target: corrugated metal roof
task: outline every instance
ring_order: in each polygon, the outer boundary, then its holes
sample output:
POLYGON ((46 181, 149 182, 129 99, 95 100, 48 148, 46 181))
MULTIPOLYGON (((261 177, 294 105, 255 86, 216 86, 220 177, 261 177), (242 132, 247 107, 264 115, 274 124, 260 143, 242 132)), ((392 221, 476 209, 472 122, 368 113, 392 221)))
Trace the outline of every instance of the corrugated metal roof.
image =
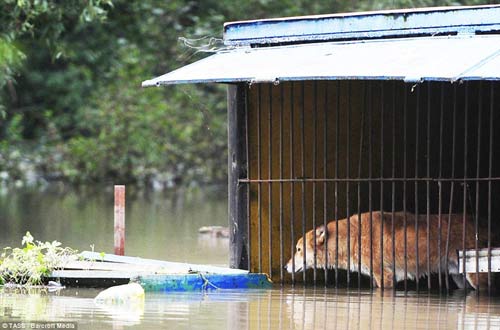
POLYGON ((244 82, 273 82, 299 80, 371 79, 416 81, 429 80, 474 80, 481 79, 500 80, 500 35, 464 35, 448 37, 429 37, 373 40, 350 42, 329 42, 258 48, 241 47, 231 50, 221 51, 211 56, 161 76, 141 83, 143 87, 171 84, 216 82, 221 83, 244 82))

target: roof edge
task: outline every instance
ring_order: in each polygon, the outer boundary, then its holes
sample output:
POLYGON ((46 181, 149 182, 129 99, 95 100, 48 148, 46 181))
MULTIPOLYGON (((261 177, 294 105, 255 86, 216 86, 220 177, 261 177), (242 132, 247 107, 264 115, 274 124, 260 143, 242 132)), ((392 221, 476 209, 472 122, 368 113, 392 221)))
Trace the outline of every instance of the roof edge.
POLYGON ((351 39, 363 39, 389 37, 443 34, 464 34, 485 33, 496 31, 500 32, 500 5, 484 5, 482 6, 435 7, 424 8, 379 11, 291 17, 230 22, 224 24, 224 44, 230 46, 262 45, 318 41, 329 41, 351 39))

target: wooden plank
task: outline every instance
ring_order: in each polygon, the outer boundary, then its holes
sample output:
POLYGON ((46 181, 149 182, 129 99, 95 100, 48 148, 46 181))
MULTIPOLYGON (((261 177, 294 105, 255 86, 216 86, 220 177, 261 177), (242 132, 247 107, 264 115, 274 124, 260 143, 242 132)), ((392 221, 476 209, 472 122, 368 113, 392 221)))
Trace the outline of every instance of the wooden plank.
MULTIPOLYGON (((470 249, 465 251, 465 268, 467 273, 476 273, 476 249, 470 249)), ((488 248, 478 249, 478 259, 479 267, 478 271, 482 273, 488 273, 488 248)), ((491 272, 500 272, 500 248, 491 249, 491 272)), ((458 268, 460 273, 464 272, 463 271, 463 265, 464 259, 462 250, 457 251, 458 255, 458 268)))
POLYGON ((266 274, 255 274, 228 274, 224 275, 218 274, 211 274, 165 275, 142 275, 135 279, 146 291, 162 291, 166 292, 179 291, 199 291, 225 289, 267 289, 272 287, 272 283, 266 274))
POLYGON ((135 265, 140 265, 163 266, 163 267, 175 269, 179 272, 187 273, 188 272, 198 272, 222 274, 247 274, 249 271, 244 270, 221 267, 206 265, 200 265, 184 263, 163 261, 159 260, 125 256, 119 256, 112 254, 104 254, 103 257, 100 253, 87 251, 84 251, 79 255, 83 258, 87 260, 103 261, 110 262, 123 263, 135 265))
POLYGON ((61 270, 104 270, 109 271, 136 272, 148 272, 155 273, 172 274, 176 273, 180 274, 184 273, 188 273, 185 267, 168 267, 161 265, 139 265, 120 263, 107 262, 93 261, 85 261, 75 260, 66 262, 58 268, 61 268, 61 270))
POLYGON ((126 284, 130 282, 130 279, 140 275, 136 272, 123 272, 103 271, 95 270, 91 271, 73 270, 60 270, 56 271, 53 271, 50 276, 45 279, 48 281, 53 280, 58 281, 63 285, 69 287, 85 287, 87 288, 92 287, 105 288, 117 285, 126 284))
POLYGON ((118 271, 96 270, 55 270, 50 274, 49 278, 66 278, 83 279, 87 278, 100 279, 104 279, 108 278, 113 279, 129 279, 136 277, 140 275, 149 272, 139 272, 135 271, 131 272, 118 271))

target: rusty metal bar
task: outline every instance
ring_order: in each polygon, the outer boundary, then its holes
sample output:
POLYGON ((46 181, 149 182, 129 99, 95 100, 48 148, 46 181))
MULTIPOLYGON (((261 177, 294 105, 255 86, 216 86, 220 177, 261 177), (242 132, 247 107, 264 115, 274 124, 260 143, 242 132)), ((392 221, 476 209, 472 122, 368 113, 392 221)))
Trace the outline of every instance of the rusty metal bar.
MULTIPOLYGON (((469 94, 469 83, 465 81, 464 88, 465 99, 464 110, 464 165, 463 169, 464 173, 464 178, 468 177, 467 176, 467 168, 468 164, 467 160, 468 154, 468 112, 469 104, 468 106, 469 97, 468 92, 469 94)), ((463 181, 463 222, 462 241, 463 253, 465 256, 466 244, 466 227, 467 205, 467 181, 463 181)), ((466 288, 467 282, 466 275, 466 264, 467 263, 463 262, 463 282, 464 288, 466 288)))
MULTIPOLYGON (((269 138, 268 151, 268 178, 272 180, 272 147, 273 143, 272 134, 272 125, 273 119, 272 115, 273 109, 273 89, 273 85, 269 83, 268 92, 268 102, 269 106, 268 111, 268 134, 269 138)), ((272 235, 273 231, 272 224, 272 182, 269 182, 268 185, 268 223, 269 228, 268 231, 268 235, 269 243, 268 247, 269 263, 269 275, 272 279, 272 259, 273 244, 272 235)))
MULTIPOLYGON (((491 179, 488 183, 488 235, 487 239, 488 253, 488 294, 492 294, 491 261, 491 210, 492 206, 491 199, 492 192, 491 179)), ((493 140, 494 132, 493 127, 494 115, 494 86, 495 82, 490 82, 490 113, 489 142, 489 164, 488 173, 489 177, 492 177, 493 159, 493 140)))
MULTIPOLYGON (((317 113, 318 101, 317 103, 318 96, 317 85, 317 81, 313 81, 313 96, 314 94, 313 103, 313 119, 314 131, 312 145, 312 176, 315 180, 316 176, 316 168, 317 146, 317 140, 316 136, 318 128, 317 121, 317 113)), ((317 182, 313 181, 312 204, 312 221, 314 252, 313 283, 315 286, 317 283, 317 253, 316 226, 316 183, 317 182)))
MULTIPOLYGON (((340 111, 340 85, 340 80, 337 84, 337 105, 336 110, 335 129, 336 133, 335 142, 335 179, 339 178, 339 165, 338 167, 339 159, 339 139, 340 135, 339 131, 340 111)), ((336 243, 335 268, 335 287, 338 287, 338 249, 339 245, 338 240, 338 194, 338 183, 339 182, 335 181, 334 186, 334 193, 335 203, 334 212, 336 231, 336 235, 335 239, 336 243)))
MULTIPOLYGON (((381 223, 380 236, 380 264, 381 286, 381 290, 384 290, 384 183, 381 179, 380 184, 380 206, 381 218, 380 225, 381 223)), ((384 118, 385 96, 385 83, 380 83, 380 142, 380 177, 384 177, 384 118)))
MULTIPOLYGON (((245 88, 245 92, 244 93, 245 97, 244 101, 245 115, 245 152, 246 156, 247 170, 246 177, 250 180, 250 173, 249 138, 249 119, 248 96, 248 89, 245 88)), ((246 211, 247 215, 247 219, 246 221, 247 225, 246 228, 248 237, 247 248, 247 270, 251 269, 250 268, 250 263, 251 257, 250 259, 251 250, 250 245, 252 241, 251 239, 250 220, 250 183, 247 186, 247 193, 246 197, 247 207, 246 211)))
POLYGON ((416 277, 415 275, 416 288, 417 294, 419 291, 419 238, 419 211, 418 180, 419 154, 419 146, 420 112, 420 108, 421 86, 417 86, 416 89, 415 127, 415 171, 414 194, 415 194, 414 199, 415 203, 414 207, 415 221, 415 249, 416 264, 415 262, 416 270, 416 277))
MULTIPOLYGON (((294 176, 294 137, 294 126, 294 119, 293 121, 294 113, 294 82, 291 82, 290 93, 290 107, 291 111, 290 116, 290 177, 293 178, 294 176)), ((289 181, 291 182, 290 189, 290 198, 291 212, 290 216, 291 226, 291 256, 294 257, 295 248, 294 225, 295 221, 294 203, 294 186, 293 181, 289 181)), ((292 262, 292 284, 295 285, 295 262, 292 262)))
MULTIPOLYGON (((328 177, 327 176, 327 161, 328 141, 327 137, 328 125, 328 83, 325 82, 324 99, 323 112, 324 110, 323 133, 323 168, 324 178, 328 177)), ((327 182, 323 180, 323 225, 326 230, 327 226, 327 219, 328 221, 327 212, 327 182)), ((324 286, 327 287, 328 281, 328 239, 326 239, 324 243, 324 259, 325 257, 324 266, 324 275, 325 277, 324 282, 324 286)), ((337 97, 338 100, 338 94, 337 97)))
MULTIPOLYGON (((440 106, 439 141, 439 169, 438 178, 441 179, 442 177, 443 145, 443 134, 444 112, 444 83, 440 83, 440 106)), ((438 183, 438 251, 439 261, 442 257, 441 244, 442 246, 442 183, 440 180, 438 183)), ((442 283, 442 262, 438 262, 438 276, 439 290, 441 291, 443 286, 442 283)))
MULTIPOLYGON (((477 152, 476 175, 477 179, 480 175, 480 168, 481 146, 481 134, 483 103, 483 86, 481 81, 479 82, 478 103, 478 115, 477 138, 477 152)), ((476 264, 476 283, 479 283, 479 251, 478 253, 479 245, 479 224, 478 220, 479 216, 479 200, 480 188, 479 181, 476 181, 476 197, 475 224, 475 242, 476 264)), ((479 286, 478 285, 477 289, 479 293, 479 286)))
MULTIPOLYGON (((429 291, 431 288, 431 281, 430 252, 430 182, 426 180, 426 226, 427 224, 426 230, 427 236, 426 234, 427 243, 426 241, 427 263, 427 287, 429 291)), ((431 102, 431 83, 427 83, 427 171, 426 176, 430 178, 430 161, 431 157, 430 140, 430 134, 431 118, 430 114, 431 102)))
POLYGON ((479 181, 483 182, 494 181, 500 181, 500 177, 485 177, 475 178, 471 177, 465 178, 438 178, 430 177, 411 178, 397 177, 393 178, 377 177, 371 178, 337 178, 339 179, 331 178, 318 178, 314 179, 310 178, 282 179, 274 179, 270 180, 264 179, 241 179, 237 182, 244 183, 252 183, 283 182, 293 182, 297 183, 308 182, 335 182, 344 183, 349 182, 353 183, 364 182, 377 182, 381 181, 386 182, 412 182, 416 181, 421 182, 427 182, 427 181, 436 183, 441 182, 474 182, 479 181))
MULTIPOLYGON (((284 238, 283 231, 284 223, 283 194, 283 182, 279 182, 279 208, 280 216, 279 214, 280 232, 279 234, 280 238, 280 278, 282 285, 284 282, 284 238)), ((284 151, 283 150, 283 126, 284 104, 284 88, 282 84, 280 86, 280 107, 279 130, 279 167, 280 169, 279 178, 283 179, 284 172, 283 155, 284 151)))
MULTIPOLYGON (((404 85, 403 124, 403 177, 406 178, 407 170, 407 119, 408 95, 408 90, 406 85, 404 85)), ((406 180, 403 183, 403 210, 404 214, 403 218, 404 236, 404 288, 405 294, 407 291, 407 280, 408 276, 407 272, 408 268, 407 240, 407 218, 406 213, 407 209, 406 204, 406 180)))
MULTIPOLYGON (((269 152, 268 167, 269 179, 272 179, 273 175, 273 85, 269 83, 269 89, 268 93, 269 101, 268 127, 269 143, 269 152)), ((272 182, 269 182, 267 186, 268 188, 268 195, 269 201, 268 210, 269 214, 268 216, 269 228, 268 232, 269 238, 269 277, 273 278, 273 220, 272 222, 273 214, 273 187, 272 182)))
MULTIPOLYGON (((361 178, 362 174, 362 166, 364 137, 365 125, 365 118, 364 120, 367 105, 368 93, 367 83, 365 81, 363 84, 363 104, 361 110, 361 126, 359 146, 358 171, 358 178, 361 178)), ((358 270, 357 274, 358 282, 358 288, 362 287, 361 286, 361 231, 362 227, 361 218, 361 181, 357 181, 357 204, 358 226, 358 270)))
MULTIPOLYGON (((373 105, 373 91, 372 82, 369 82, 369 88, 370 100, 368 108, 368 127, 369 131, 368 138, 368 174, 369 178, 372 178, 373 172, 372 163, 372 151, 373 129, 372 117, 373 105)), ((372 206, 373 198, 372 199, 373 192, 372 187, 373 189, 372 181, 368 181, 368 185, 369 193, 368 191, 369 207, 369 218, 370 250, 370 288, 373 289, 373 211, 373 204, 372 206)), ((361 226, 359 231, 361 232, 361 226)), ((359 271, 361 274, 361 269, 359 271)))
MULTIPOLYGON (((249 138, 249 119, 248 96, 248 89, 244 88, 244 93, 245 99, 244 97, 245 121, 245 150, 246 158, 245 162, 247 163, 247 170, 246 177, 250 180, 250 173, 249 138)), ((247 186, 247 193, 246 197, 247 207, 246 211, 247 215, 246 224, 247 222, 246 228, 248 237, 248 241, 246 245, 247 249, 247 255, 245 256, 247 259, 247 264, 246 269, 249 270, 250 268, 250 256, 251 250, 250 245, 252 241, 251 239, 250 220, 250 183, 247 186)))
MULTIPOLYGON (((257 150, 258 148, 257 157, 257 176, 259 180, 262 180, 261 171, 261 155, 262 151, 261 136, 261 124, 262 88, 262 84, 258 84, 258 95, 257 118, 257 150)), ((261 195, 262 189, 262 182, 266 181, 259 181, 258 184, 258 246, 259 272, 262 272, 262 199, 261 195)))
MULTIPOLYGON (((395 195, 396 187, 395 182, 393 179, 391 182, 391 229, 392 251, 392 274, 393 288, 395 289, 397 281, 396 280, 396 267, 395 244, 395 195)), ((393 82, 392 95, 392 162, 391 169, 392 167, 391 176, 395 178, 395 170, 396 148, 396 98, 397 82, 393 82)))
MULTIPOLYGON (((351 148, 350 144, 351 126, 351 113, 352 109, 351 96, 351 83, 349 80, 347 83, 347 95, 348 99, 347 114, 347 130, 346 134, 347 140, 346 142, 347 146, 346 169, 346 177, 349 178, 350 176, 350 160, 351 148)), ((347 277, 347 288, 350 284, 350 276, 349 272, 350 268, 350 253, 351 255, 350 246, 350 205, 349 201, 350 193, 350 182, 346 180, 346 207, 347 229, 347 277)), ((338 230, 336 234, 338 237, 338 230)))
MULTIPOLYGON (((451 178, 455 178, 455 160, 456 138, 456 123, 457 101, 457 86, 455 83, 453 86, 453 102, 452 109, 453 113, 452 126, 452 155, 451 159, 452 167, 451 178)), ((448 212, 448 216, 447 231, 445 249, 445 256, 446 260, 445 265, 448 265, 449 261, 449 245, 451 226, 451 216, 453 207, 454 189, 454 181, 451 181, 450 194, 450 198, 448 212)), ((445 279, 446 289, 449 290, 449 274, 448 267, 445 267, 445 279)))
MULTIPOLYGON (((301 134, 301 177, 302 179, 306 177, 305 172, 305 130, 304 124, 305 118, 305 83, 301 81, 301 95, 300 93, 301 101, 301 114, 300 126, 301 134)), ((306 211, 305 198, 306 192, 305 181, 301 181, 301 197, 302 229, 302 237, 306 238, 305 237, 306 231, 306 211)), ((306 271, 305 273, 306 265, 306 241, 307 240, 303 239, 303 283, 305 286, 306 278, 306 271)))

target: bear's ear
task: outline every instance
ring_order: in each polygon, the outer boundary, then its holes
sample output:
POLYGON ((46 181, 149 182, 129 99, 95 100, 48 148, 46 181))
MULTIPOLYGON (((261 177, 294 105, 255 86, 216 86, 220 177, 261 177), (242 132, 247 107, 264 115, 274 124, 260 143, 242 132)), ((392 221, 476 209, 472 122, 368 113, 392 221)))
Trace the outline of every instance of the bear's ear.
POLYGON ((319 245, 323 244, 324 243, 326 238, 327 238, 327 232, 324 225, 320 225, 322 226, 317 227, 316 232, 316 244, 319 245))

